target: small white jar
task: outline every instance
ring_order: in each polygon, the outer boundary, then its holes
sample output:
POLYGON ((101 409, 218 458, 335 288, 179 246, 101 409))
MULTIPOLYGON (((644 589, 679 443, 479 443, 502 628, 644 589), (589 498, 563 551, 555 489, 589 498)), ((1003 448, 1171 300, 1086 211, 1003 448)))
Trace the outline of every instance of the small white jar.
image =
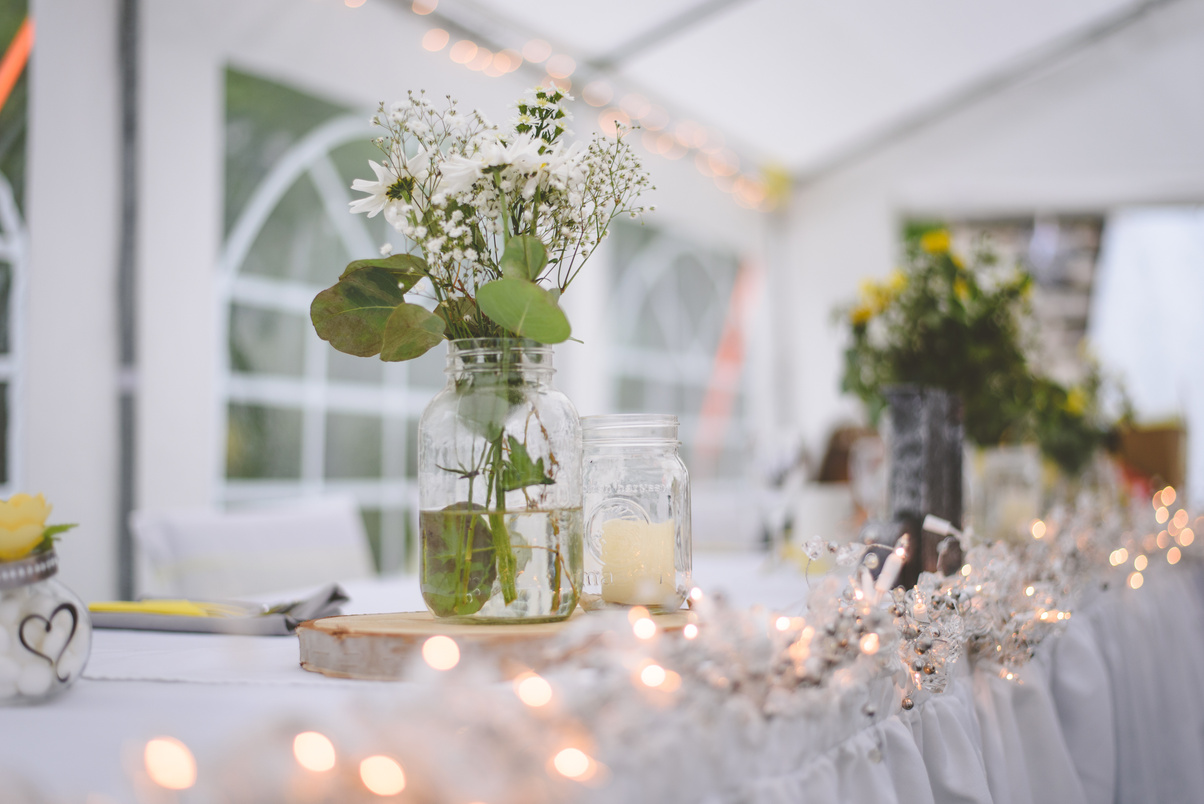
POLYGON ((52 698, 67 688, 81 675, 90 653, 92 626, 86 606, 70 590, 54 577, 58 569, 58 555, 52 549, 19 560, 0 563, 0 704, 21 704, 36 703, 52 698))

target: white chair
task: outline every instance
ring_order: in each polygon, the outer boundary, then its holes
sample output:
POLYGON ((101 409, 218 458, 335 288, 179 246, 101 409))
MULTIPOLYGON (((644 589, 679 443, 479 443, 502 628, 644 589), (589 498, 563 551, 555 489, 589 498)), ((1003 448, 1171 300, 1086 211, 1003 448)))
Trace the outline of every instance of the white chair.
POLYGON ((138 596, 205 599, 244 597, 284 591, 299 591, 337 581, 372 576, 373 564, 363 523, 355 501, 343 496, 272 503, 230 511, 207 509, 139 510, 130 515, 137 560, 136 587, 138 596))

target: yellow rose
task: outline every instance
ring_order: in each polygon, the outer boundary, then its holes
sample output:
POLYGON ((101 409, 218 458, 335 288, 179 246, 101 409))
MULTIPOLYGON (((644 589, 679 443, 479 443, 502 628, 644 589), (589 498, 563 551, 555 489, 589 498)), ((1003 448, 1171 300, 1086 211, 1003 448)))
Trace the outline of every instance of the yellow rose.
POLYGON ((20 559, 27 555, 42 540, 46 522, 52 507, 47 504, 42 494, 32 497, 26 494, 18 493, 6 501, 0 501, 0 560, 9 561, 20 559))
POLYGON ((927 252, 933 254, 945 253, 949 251, 951 243, 950 235, 948 231, 943 229, 926 232, 921 238, 920 243, 922 249, 927 252))

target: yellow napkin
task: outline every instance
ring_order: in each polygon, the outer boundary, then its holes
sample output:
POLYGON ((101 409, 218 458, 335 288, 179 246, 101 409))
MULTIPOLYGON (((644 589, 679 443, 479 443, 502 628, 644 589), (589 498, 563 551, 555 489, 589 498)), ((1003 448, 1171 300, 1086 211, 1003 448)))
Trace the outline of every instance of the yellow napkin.
POLYGON ((134 613, 198 617, 238 617, 247 616, 248 610, 246 606, 242 606, 206 601, 194 601, 178 599, 148 599, 139 601, 102 601, 90 603, 88 607, 91 612, 134 613))

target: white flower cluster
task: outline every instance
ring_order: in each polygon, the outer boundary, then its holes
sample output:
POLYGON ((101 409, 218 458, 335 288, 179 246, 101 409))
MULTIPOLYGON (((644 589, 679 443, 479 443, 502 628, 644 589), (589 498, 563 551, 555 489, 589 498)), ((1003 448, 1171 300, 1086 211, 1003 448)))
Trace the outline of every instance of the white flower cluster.
POLYGON ((440 110, 422 93, 410 93, 407 100, 381 107, 371 120, 386 132, 376 140, 386 159, 371 164, 375 180, 356 179, 351 188, 368 195, 351 203, 351 210, 373 216, 382 212, 389 223, 422 250, 442 297, 473 296, 478 285, 501 276, 499 262, 507 241, 515 235, 535 235, 547 248, 548 264, 544 276, 563 292, 600 241, 614 217, 625 214, 637 217, 646 210, 634 202, 650 181, 619 131, 614 138, 596 136, 589 144, 565 142, 570 114, 564 104, 572 99, 559 90, 540 87, 519 100, 511 131, 503 132, 475 111, 461 115, 452 99, 440 110))

